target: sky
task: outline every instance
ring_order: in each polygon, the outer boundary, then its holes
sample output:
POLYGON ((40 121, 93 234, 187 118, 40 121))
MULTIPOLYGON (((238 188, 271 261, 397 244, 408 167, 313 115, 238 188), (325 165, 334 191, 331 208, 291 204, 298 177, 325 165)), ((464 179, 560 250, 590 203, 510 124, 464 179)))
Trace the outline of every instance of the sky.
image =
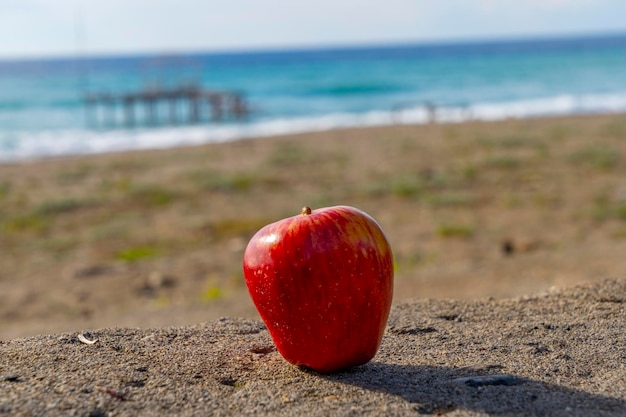
POLYGON ((269 0, 0 0, 0 58, 13 58, 48 56, 60 56, 139 53, 177 53, 186 52, 272 49, 450 41, 486 40, 626 32, 626 0, 620 0, 385 0, 317 0, 313 1, 269 0))

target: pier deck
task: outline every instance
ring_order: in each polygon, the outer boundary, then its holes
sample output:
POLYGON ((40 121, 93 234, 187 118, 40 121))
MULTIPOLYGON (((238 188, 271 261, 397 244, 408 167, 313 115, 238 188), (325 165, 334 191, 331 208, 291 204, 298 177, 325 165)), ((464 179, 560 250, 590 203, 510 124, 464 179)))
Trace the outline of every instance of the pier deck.
POLYGON ((244 119, 250 112, 247 102, 241 93, 233 91, 208 90, 197 86, 171 88, 151 88, 129 93, 112 93, 104 92, 87 94, 84 99, 87 113, 88 124, 92 126, 105 125, 109 126, 122 124, 126 126, 170 124, 193 124, 208 120, 217 121, 228 119, 244 119))

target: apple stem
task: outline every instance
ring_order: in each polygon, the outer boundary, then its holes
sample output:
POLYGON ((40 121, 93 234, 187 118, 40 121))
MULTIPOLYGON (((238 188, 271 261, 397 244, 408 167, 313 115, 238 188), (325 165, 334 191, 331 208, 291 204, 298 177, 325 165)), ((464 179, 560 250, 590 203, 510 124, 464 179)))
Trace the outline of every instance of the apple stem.
POLYGON ((310 207, 306 206, 304 207, 303 207, 301 211, 301 215, 310 215, 311 213, 312 212, 310 207))

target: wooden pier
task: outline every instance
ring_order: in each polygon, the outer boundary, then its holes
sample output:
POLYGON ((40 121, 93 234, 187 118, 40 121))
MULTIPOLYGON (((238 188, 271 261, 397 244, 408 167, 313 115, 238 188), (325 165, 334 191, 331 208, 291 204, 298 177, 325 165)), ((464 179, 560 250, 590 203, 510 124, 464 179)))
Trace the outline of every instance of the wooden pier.
POLYGON ((151 88, 140 91, 127 93, 90 93, 86 95, 84 100, 86 107, 88 125, 94 126, 113 126, 121 124, 126 126, 176 124, 193 124, 208 121, 220 121, 230 119, 240 120, 248 116, 250 111, 245 99, 241 94, 233 91, 220 91, 203 89, 198 86, 193 85, 173 88, 151 88))

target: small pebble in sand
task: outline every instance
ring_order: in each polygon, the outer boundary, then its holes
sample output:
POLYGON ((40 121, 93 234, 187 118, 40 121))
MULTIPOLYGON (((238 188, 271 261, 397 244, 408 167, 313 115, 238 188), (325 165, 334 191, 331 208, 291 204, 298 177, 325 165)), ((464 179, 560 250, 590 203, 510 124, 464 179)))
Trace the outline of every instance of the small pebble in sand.
POLYGON ((11 382, 19 382, 21 381, 19 375, 15 374, 8 374, 3 377, 4 381, 11 382))
POLYGON ((459 378, 453 380, 453 382, 466 385, 472 387, 477 387, 491 385, 502 385, 509 386, 521 384, 522 382, 520 379, 512 375, 502 374, 504 375, 494 375, 478 376, 459 378))

